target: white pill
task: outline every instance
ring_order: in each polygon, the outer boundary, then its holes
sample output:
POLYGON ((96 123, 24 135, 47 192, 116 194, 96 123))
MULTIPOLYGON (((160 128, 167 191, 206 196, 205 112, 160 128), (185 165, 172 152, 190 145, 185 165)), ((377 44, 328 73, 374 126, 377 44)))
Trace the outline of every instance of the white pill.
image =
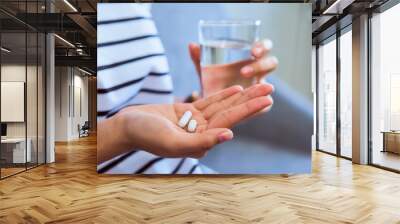
POLYGON ((178 125, 182 128, 183 128, 187 125, 190 120, 192 116, 192 112, 190 111, 186 111, 180 119, 178 123, 178 125))
POLYGON ((191 120, 190 121, 188 125, 188 131, 191 132, 195 132, 197 125, 197 121, 193 119, 191 120))

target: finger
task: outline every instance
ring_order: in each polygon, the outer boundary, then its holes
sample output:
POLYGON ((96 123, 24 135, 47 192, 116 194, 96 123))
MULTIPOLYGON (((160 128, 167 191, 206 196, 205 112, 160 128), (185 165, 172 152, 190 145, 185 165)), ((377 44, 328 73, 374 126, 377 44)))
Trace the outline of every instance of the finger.
POLYGON ((269 97, 272 103, 268 106, 258 112, 253 115, 253 116, 257 116, 259 114, 265 113, 270 111, 272 109, 273 105, 273 99, 271 95, 266 96, 269 97))
POLYGON ((278 64, 278 60, 275 56, 272 56, 263 58, 257 60, 250 64, 245 66, 241 69, 241 75, 248 78, 253 77, 265 76, 266 74, 271 72, 271 71, 275 70, 278 64))
POLYGON ((252 99, 257 97, 264 96, 270 97, 271 94, 275 91, 273 85, 269 83, 258 83, 260 84, 256 84, 251 87, 249 87, 247 93, 233 102, 231 103, 234 105, 238 105, 246 102, 252 99))
POLYGON ((221 101, 226 98, 239 92, 243 91, 243 88, 239 85, 234 85, 236 86, 229 87, 218 92, 210 96, 199 100, 193 103, 193 104, 198 110, 202 110, 207 107, 207 106, 217 102, 221 101))
POLYGON ((190 43, 189 46, 189 53, 192 60, 194 64, 198 75, 200 76, 201 72, 200 62, 201 50, 199 45, 194 43, 190 43))
POLYGON ((267 107, 273 103, 271 98, 264 96, 258 97, 239 105, 233 107, 223 112, 218 114, 210 120, 208 128, 224 127, 228 128, 245 119, 262 110, 267 107))
POLYGON ((270 84, 256 84, 246 89, 242 92, 229 97, 217 103, 212 104, 205 108, 203 112, 205 119, 209 119, 219 112, 221 112, 228 109, 232 107, 243 103, 257 97, 264 96, 271 94, 273 91, 273 86, 270 84))
POLYGON ((264 110, 265 112, 269 112, 271 109, 273 105, 273 99, 271 95, 267 96, 269 97, 272 103, 270 104, 272 105, 267 106, 264 110))
POLYGON ((209 129, 203 132, 199 133, 195 133, 179 132, 176 137, 176 140, 172 146, 176 156, 181 157, 199 155, 203 154, 217 144, 227 141, 231 140, 233 138, 233 134, 230 129, 222 128, 215 128, 213 129, 209 129))
POLYGON ((252 56, 257 59, 261 58, 267 55, 271 50, 273 46, 273 42, 270 40, 269 39, 265 39, 265 40, 257 42, 253 45, 253 47, 251 51, 252 56))

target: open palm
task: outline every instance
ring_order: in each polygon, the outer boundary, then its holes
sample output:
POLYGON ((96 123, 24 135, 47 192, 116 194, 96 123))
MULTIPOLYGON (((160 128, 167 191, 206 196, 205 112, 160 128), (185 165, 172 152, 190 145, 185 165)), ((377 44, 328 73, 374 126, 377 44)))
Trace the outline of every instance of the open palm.
POLYGON ((273 90, 272 86, 268 84, 258 84, 244 90, 239 86, 234 86, 220 91, 206 98, 198 100, 193 103, 160 104, 133 106, 126 108, 119 113, 126 116, 126 122, 130 124, 127 131, 129 135, 138 147, 160 156, 169 157, 200 157, 204 156, 208 149, 221 142, 232 139, 233 135, 229 128, 246 118, 264 109, 272 104, 271 98, 267 97, 273 90), (196 120, 198 125, 195 133, 189 133, 184 129, 178 126, 177 124, 182 115, 188 110, 192 112, 192 119, 196 120))

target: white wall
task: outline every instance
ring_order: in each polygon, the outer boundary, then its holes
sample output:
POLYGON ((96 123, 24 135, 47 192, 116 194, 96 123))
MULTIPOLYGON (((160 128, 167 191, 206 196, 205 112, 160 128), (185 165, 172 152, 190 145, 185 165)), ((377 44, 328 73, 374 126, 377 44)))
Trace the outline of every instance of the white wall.
MULTIPOLYGON (((88 79, 85 75, 85 77, 81 76, 82 72, 81 74, 80 72, 78 76, 75 72, 74 78, 74 93, 75 95, 73 96, 75 105, 73 109, 75 112, 72 120, 71 121, 72 131, 71 133, 74 138, 78 137, 79 133, 77 128, 78 124, 83 125, 85 121, 88 121, 88 79)), ((76 72, 77 70, 74 71, 76 72)))
MULTIPOLYGON (((25 65, 11 64, 7 65, 2 65, 1 68, 1 81, 12 81, 25 82, 25 75, 26 73, 25 68, 26 70, 25 65)), ((7 123, 7 137, 25 137, 25 123, 23 122, 10 122, 12 123, 7 123)), ((32 69, 32 67, 28 67, 28 71, 32 69)), ((6 108, 1 108, 1 110, 6 110, 6 108)))
MULTIPOLYGON (((28 82, 29 86, 36 86, 36 80, 32 80, 31 74, 36 74, 36 67, 32 66, 28 66, 15 64, 6 64, 1 66, 1 81, 6 81, 4 82, 11 81, 26 82, 25 78, 27 70, 28 74, 28 82)), ((30 107, 27 112, 27 118, 29 123, 28 125, 28 129, 31 127, 36 130, 36 125, 32 124, 30 123, 33 122, 36 124, 37 117, 36 113, 32 113, 32 111, 36 111, 36 105, 37 107, 36 100, 36 88, 27 88, 27 102, 30 107)), ((8 137, 25 137, 25 122, 7 122, 7 133, 8 137)), ((28 130, 28 138, 31 132, 32 131, 28 130)), ((1 108, 1 110, 5 110, 8 108, 1 108)))
POLYGON ((69 79, 70 79, 68 71, 69 71, 67 67, 56 67, 55 70, 55 141, 68 141, 69 124, 68 126, 69 108, 69 104, 68 102, 69 98, 68 94, 69 90, 68 90, 70 82, 69 79))
POLYGON ((79 137, 78 128, 78 124, 81 125, 88 120, 88 78, 82 75, 85 75, 75 68, 69 67, 56 67, 56 76, 55 107, 55 141, 70 141, 79 137), (80 105, 82 111, 80 112, 80 105))
MULTIPOLYGON (((1 81, 18 81, 25 82, 25 75, 26 73, 25 68, 26 70, 25 65, 11 64, 7 65, 2 65, 1 68, 1 81)), ((7 137, 17 137, 17 138, 21 137, 25 137, 25 122, 8 122, 7 125, 7 137)), ((32 69, 32 67, 28 67, 28 71, 32 69)), ((1 108, 1 110, 5 110, 7 108, 1 108)))

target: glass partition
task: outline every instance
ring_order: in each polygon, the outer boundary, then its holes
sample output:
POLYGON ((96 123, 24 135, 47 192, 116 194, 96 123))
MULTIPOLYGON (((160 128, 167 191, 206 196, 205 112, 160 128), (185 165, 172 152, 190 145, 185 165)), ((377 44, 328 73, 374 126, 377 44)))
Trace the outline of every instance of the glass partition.
POLYGON ((371 156, 371 160, 372 164, 400 171, 400 65, 398 57, 400 50, 400 36, 398 23, 400 20, 400 4, 399 4, 379 14, 374 15, 371 20, 372 44, 372 56, 371 91, 370 105, 371 104, 370 118, 371 124, 370 128, 372 145, 371 156))
POLYGON ((352 35, 351 26, 349 26, 340 37, 340 123, 341 121, 340 128, 340 144, 341 142, 340 151, 340 155, 348 158, 352 158, 352 35))
MULTIPOLYGON (((0 151, 0 178, 4 178, 36 166, 45 163, 45 69, 45 61, 46 57, 45 48, 46 40, 44 34, 7 14, 0 12, 0 45, 1 49, 0 66, 0 88, 1 92, 0 103, 1 138, 0 151)), ((22 13, 27 12, 32 13, 43 12, 44 1, 0 1, 0 7, 5 7, 18 13, 22 13)))
MULTIPOLYGON (((39 80, 40 52, 40 41, 39 37, 43 37, 44 36, 39 36, 39 32, 31 28, 27 27, 26 31, 27 33, 27 97, 26 101, 27 125, 27 151, 31 150, 30 157, 31 155, 30 162, 27 163, 27 167, 29 168, 37 166, 40 155, 39 154, 39 134, 38 136, 39 128, 39 119, 38 121, 39 113, 39 80)), ((41 13, 41 4, 37 1, 28 1, 27 4, 26 12, 31 13, 41 13)), ((33 20, 39 18, 37 17, 33 17, 33 20)), ((39 21, 31 21, 36 23, 39 21)))
POLYGON ((1 123, 2 127, 1 152, 2 163, 1 170, 2 178, 26 170, 26 162, 30 162, 31 152, 27 144, 26 107, 26 87, 27 68, 26 63, 27 59, 26 36, 26 32, 16 32, 4 33, 1 34, 2 57, 1 55, 1 106, 1 123))
POLYGON ((318 122, 318 149, 327 152, 336 154, 336 84, 336 37, 334 36, 325 43, 319 45, 318 52, 318 122))
POLYGON ((45 147, 46 149, 45 140, 45 123, 46 125, 45 116, 45 105, 46 93, 45 89, 46 85, 45 83, 46 79, 45 72, 46 58, 45 45, 46 43, 45 34, 41 33, 38 33, 38 56, 37 73, 38 71, 37 78, 37 95, 38 93, 37 100, 38 103, 37 108, 37 127, 38 131, 37 136, 37 154, 38 152, 37 160, 38 164, 44 164, 46 159, 46 154, 45 147))
POLYGON ((38 36, 36 32, 27 32, 27 79, 26 83, 27 95, 26 102, 27 124, 27 150, 30 151, 30 159, 27 164, 27 168, 33 167, 37 165, 38 155, 37 151, 38 149, 38 143, 37 139, 38 129, 38 99, 38 86, 37 88, 38 80, 38 65, 37 67, 38 59, 38 47, 37 49, 38 36))

